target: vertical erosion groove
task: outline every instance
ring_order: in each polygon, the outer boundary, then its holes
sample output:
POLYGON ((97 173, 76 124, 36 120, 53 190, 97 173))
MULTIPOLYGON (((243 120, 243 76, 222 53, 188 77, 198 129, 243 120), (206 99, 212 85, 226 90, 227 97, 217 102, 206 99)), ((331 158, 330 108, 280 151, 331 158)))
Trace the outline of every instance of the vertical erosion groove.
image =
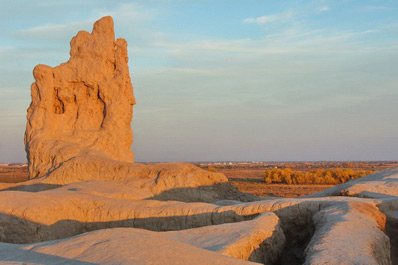
POLYGON ((281 218, 281 226, 286 239, 286 242, 277 260, 274 264, 279 265, 297 265, 305 263, 305 257, 304 252, 312 237, 315 231, 315 226, 312 220, 312 216, 305 216, 291 216, 287 218, 286 216, 281 218))
POLYGON ((390 256, 392 264, 398 264, 398 218, 392 216, 387 213, 386 216, 387 217, 386 222, 386 226, 385 231, 386 229, 386 235, 389 237, 390 241, 390 256))
POLYGON ((101 129, 103 127, 106 116, 106 105, 104 100, 102 99, 100 91, 100 89, 98 86, 98 91, 97 96, 100 102, 103 107, 102 110, 103 114, 103 118, 100 126, 101 129))
POLYGON ((55 114, 63 114, 65 111, 65 107, 63 101, 60 99, 59 94, 59 89, 61 88, 54 88, 55 90, 55 95, 54 106, 54 110, 55 114))

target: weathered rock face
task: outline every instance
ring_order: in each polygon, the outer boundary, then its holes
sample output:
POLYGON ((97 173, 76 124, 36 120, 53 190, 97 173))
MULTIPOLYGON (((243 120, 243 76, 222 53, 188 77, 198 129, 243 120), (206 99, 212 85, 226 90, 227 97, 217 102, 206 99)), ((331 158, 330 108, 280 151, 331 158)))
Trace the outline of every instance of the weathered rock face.
POLYGON ((133 162, 134 158, 133 153, 130 148, 133 141, 131 126, 132 112, 132 106, 135 102, 128 69, 127 42, 120 38, 115 41, 112 17, 104 17, 96 22, 91 34, 85 31, 80 31, 71 41, 70 61, 53 68, 45 65, 37 65, 33 72, 36 82, 32 84, 31 89, 32 102, 27 113, 27 126, 25 136, 25 148, 28 156, 30 178, 45 176, 73 157, 91 154, 125 162, 133 162))

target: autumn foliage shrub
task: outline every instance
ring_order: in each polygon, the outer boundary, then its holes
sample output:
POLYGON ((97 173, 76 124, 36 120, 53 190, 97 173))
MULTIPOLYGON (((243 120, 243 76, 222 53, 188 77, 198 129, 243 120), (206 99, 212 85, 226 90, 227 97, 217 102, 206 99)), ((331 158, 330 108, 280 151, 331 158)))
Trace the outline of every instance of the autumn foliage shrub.
POLYGON ((208 166, 207 170, 211 172, 217 172, 217 169, 216 168, 212 166, 208 166))
POLYGON ((369 174, 373 173, 373 171, 355 171, 351 169, 320 169, 309 171, 310 172, 293 171, 289 168, 283 169, 274 168, 274 169, 267 170, 264 174, 264 179, 267 184, 277 183, 280 184, 330 184, 335 185, 343 183, 353 179, 359 178, 369 174))

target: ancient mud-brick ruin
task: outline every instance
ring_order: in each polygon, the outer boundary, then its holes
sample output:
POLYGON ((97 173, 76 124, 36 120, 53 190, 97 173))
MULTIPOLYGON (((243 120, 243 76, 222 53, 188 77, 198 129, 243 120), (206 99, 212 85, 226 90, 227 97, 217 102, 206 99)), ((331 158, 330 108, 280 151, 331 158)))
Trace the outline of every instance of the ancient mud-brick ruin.
POLYGON ((90 154, 100 155, 110 159, 128 162, 134 161, 131 145, 133 141, 131 126, 132 112, 132 107, 135 102, 133 91, 128 69, 127 42, 120 38, 115 41, 112 17, 105 17, 94 24, 93 32, 80 31, 71 41, 70 61, 53 68, 45 65, 37 65, 33 71, 36 82, 31 85, 32 102, 28 110, 25 142, 29 165, 30 178, 42 177, 55 169, 62 163, 74 157, 90 154))

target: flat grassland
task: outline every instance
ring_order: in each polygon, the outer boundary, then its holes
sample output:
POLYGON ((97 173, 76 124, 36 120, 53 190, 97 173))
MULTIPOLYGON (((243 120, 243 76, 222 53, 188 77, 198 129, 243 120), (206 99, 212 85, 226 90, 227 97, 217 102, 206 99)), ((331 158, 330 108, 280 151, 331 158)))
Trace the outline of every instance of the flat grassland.
MULTIPOLYGON (((235 185, 240 191, 262 197, 270 196, 281 197, 299 197, 319 192, 335 185, 330 185, 308 184, 303 185, 291 184, 267 184, 264 180, 264 172, 271 169, 277 168, 284 169, 289 168, 293 171, 307 172, 319 169, 351 169, 355 171, 377 171, 388 168, 394 167, 398 167, 398 161, 358 161, 354 162, 216 162, 194 163, 204 169, 224 173, 231 184, 235 185)), ((26 164, 0 164, 0 182, 7 183, 14 183, 28 180, 28 170, 26 164)))

